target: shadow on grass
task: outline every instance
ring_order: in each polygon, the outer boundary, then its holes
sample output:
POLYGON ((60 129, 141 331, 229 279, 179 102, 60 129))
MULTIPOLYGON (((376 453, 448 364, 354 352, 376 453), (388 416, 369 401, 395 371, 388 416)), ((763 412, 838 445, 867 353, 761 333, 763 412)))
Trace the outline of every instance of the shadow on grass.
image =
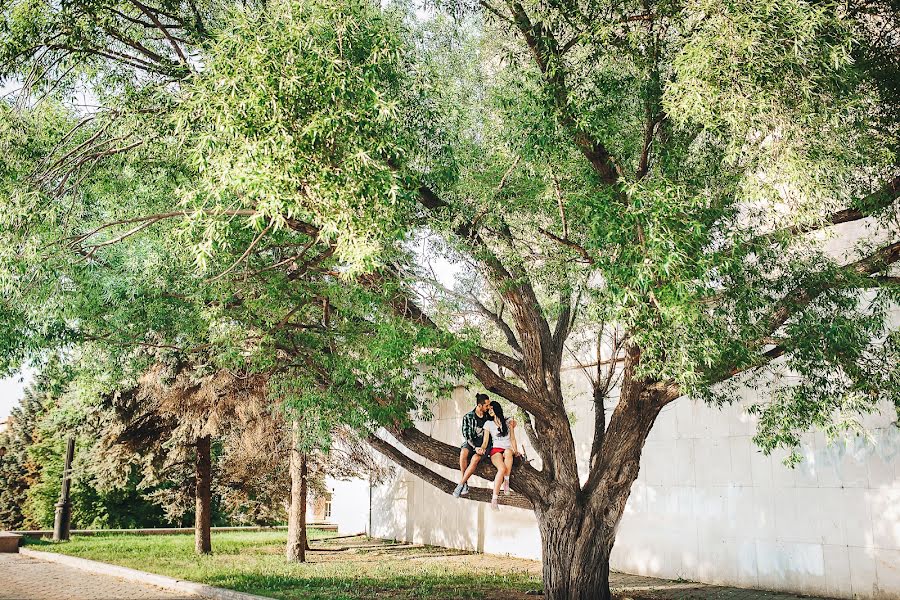
POLYGON ((225 576, 208 578, 206 584, 284 600, 339 600, 400 599, 456 600, 513 599, 529 597, 524 593, 542 587, 538 578, 513 578, 472 575, 436 575, 432 574, 419 576, 399 575, 387 578, 363 577, 310 577, 252 574, 234 574, 225 576))

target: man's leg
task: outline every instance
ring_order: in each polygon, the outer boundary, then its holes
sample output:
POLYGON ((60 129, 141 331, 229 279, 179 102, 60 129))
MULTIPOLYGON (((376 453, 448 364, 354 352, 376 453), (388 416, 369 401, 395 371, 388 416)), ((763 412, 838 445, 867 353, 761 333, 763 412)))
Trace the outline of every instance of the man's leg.
POLYGON ((483 456, 476 453, 472 457, 470 463, 463 475, 461 483, 465 484, 470 477, 474 472, 483 456))
POLYGON ((482 456, 476 453, 472 455, 472 456, 467 468, 463 473, 460 482, 453 491, 452 495, 457 498, 464 494, 468 494, 467 480, 473 473, 480 461, 482 456))
POLYGON ((460 475, 460 481, 462 484, 464 474, 468 465, 470 452, 468 447, 462 447, 460 453, 459 459, 460 475))
MULTIPOLYGON (((459 483, 454 490, 452 494, 454 497, 458 498, 462 495, 464 491, 467 493, 465 481, 467 479, 465 474, 469 465, 470 448, 465 444, 460 451, 459 463, 460 469, 460 479, 459 483)), ((475 458, 480 458, 476 453, 475 458)))

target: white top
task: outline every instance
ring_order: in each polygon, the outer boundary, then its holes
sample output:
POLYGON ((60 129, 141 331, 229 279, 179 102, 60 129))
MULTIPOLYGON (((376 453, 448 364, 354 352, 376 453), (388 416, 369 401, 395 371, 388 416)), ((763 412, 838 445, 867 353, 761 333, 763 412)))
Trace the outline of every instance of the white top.
POLYGON ((488 420, 484 426, 485 430, 489 432, 491 436, 491 440, 493 448, 510 449, 511 447, 511 441, 508 428, 508 435, 504 436, 500 436, 499 429, 493 420, 488 420))

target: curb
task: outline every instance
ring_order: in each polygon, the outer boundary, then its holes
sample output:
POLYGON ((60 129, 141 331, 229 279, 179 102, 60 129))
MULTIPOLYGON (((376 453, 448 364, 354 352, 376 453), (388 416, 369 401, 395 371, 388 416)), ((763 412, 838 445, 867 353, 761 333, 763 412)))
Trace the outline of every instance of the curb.
POLYGON ((111 576, 128 581, 152 585, 177 592, 190 594, 213 600, 273 600, 272 598, 240 592, 193 582, 145 572, 133 569, 66 555, 34 550, 23 547, 18 550, 21 555, 37 559, 60 564, 96 574, 111 576))

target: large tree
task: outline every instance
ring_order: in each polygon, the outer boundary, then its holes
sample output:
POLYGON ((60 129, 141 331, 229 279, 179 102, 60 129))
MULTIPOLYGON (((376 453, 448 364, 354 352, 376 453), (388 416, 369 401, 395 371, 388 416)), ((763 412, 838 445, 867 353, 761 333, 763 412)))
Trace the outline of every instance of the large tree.
MULTIPOLYGON (((897 229, 897 8, 890 2, 821 3, 798 1, 534 2, 443 3, 425 20, 393 4, 301 1, 233 5, 211 3, 14 5, 5 11, 4 74, 16 74, 32 88, 31 98, 88 82, 108 111, 25 157, 36 173, 23 178, 8 157, 6 181, 40 190, 29 205, 64 208, 79 189, 144 193, 147 188, 104 164, 128 164, 135 148, 157 148, 167 161, 180 157, 169 209, 160 197, 153 212, 121 214, 106 227, 94 213, 70 246, 93 260, 175 218, 184 218, 202 270, 223 284, 203 294, 236 325, 254 325, 259 349, 293 370, 308 402, 326 401, 334 416, 369 428, 386 422, 404 450, 374 434, 370 443, 408 469, 449 492, 453 483, 409 457, 410 451, 454 469, 458 450, 413 428, 405 416, 423 385, 437 387, 448 366, 466 370, 485 388, 517 406, 540 465, 517 464, 509 503, 533 508, 542 535, 545 594, 551 599, 609 598, 609 556, 647 437, 661 408, 688 394, 714 402, 730 402, 732 386, 771 380, 756 440, 766 450, 795 447, 802 432, 819 425, 832 433, 887 400, 900 408, 900 335, 886 318, 898 295, 892 266, 900 257, 897 229), (597 357, 594 439, 588 454, 577 453, 560 374, 563 359, 610 338, 612 351, 597 357), (847 252, 827 251, 822 239, 850 222, 866 226, 847 252), (447 286, 422 263, 429 252, 457 266, 457 286, 447 286), (607 406, 609 383, 618 378, 618 403, 607 406), (234 224, 246 217, 253 233, 234 224)), ((6 306, 8 329, 44 336, 16 306, 6 306)), ((489 500, 487 489, 474 489, 469 499, 489 500)))

